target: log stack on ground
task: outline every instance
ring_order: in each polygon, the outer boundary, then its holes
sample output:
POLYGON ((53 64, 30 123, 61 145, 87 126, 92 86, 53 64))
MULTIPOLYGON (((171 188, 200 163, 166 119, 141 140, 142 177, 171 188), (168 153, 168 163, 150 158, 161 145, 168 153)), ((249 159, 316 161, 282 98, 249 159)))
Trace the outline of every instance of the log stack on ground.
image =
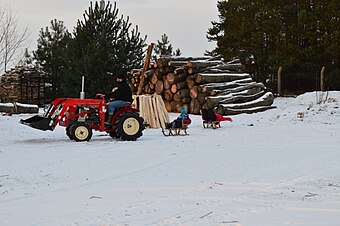
POLYGON ((31 105, 19 103, 13 102, 15 103, 0 103, 0 112, 11 114, 31 113, 38 113, 39 111, 39 107, 36 105, 31 105))
POLYGON ((6 103, 21 102, 19 103, 31 104, 44 105, 44 99, 45 87, 44 76, 33 67, 23 66, 21 67, 17 67, 13 69, 5 74, 1 76, 0 85, 0 95, 2 98, 2 102, 6 103))
MULTIPOLYGON (((255 82, 248 73, 243 72, 245 68, 238 59, 226 62, 222 59, 217 57, 159 57, 154 63, 150 63, 148 69, 144 74, 144 85, 142 89, 142 94, 157 94, 161 96, 164 101, 164 105, 168 112, 180 112, 181 106, 187 106, 189 113, 196 114, 200 114, 201 109, 206 108, 216 108, 220 114, 227 115, 245 113, 252 113, 270 109, 273 102, 274 96, 271 92, 266 92, 266 87, 261 83, 255 82)), ((132 76, 131 88, 134 93, 137 93, 137 88, 140 84, 140 80, 142 69, 134 69, 130 72, 132 76)))

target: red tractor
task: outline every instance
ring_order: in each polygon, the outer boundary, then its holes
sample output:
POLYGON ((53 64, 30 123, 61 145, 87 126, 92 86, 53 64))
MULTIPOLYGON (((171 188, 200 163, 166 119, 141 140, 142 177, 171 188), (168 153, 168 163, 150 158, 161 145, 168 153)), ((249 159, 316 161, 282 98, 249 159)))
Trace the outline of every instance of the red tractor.
POLYGON ((120 138, 127 141, 133 141, 142 136, 142 132, 145 127, 143 118, 139 116, 138 110, 129 105, 117 110, 112 118, 111 124, 105 123, 106 118, 107 104, 103 95, 98 93, 94 99, 63 98, 59 98, 53 101, 43 117, 37 115, 25 120, 21 120, 20 123, 30 126, 34 128, 46 131, 47 130, 53 131, 56 126, 58 125, 66 127, 66 134, 71 140, 80 141, 89 141, 92 136, 92 130, 103 132, 107 132, 112 138, 120 138))

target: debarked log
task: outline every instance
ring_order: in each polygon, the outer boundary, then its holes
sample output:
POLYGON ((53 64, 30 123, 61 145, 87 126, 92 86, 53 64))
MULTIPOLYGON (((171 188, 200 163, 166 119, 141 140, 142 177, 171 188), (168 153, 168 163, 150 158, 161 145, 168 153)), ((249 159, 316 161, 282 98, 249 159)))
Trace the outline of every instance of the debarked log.
MULTIPOLYGON (((259 83, 254 82, 246 84, 245 85, 234 88, 222 90, 213 90, 209 93, 213 96, 220 95, 227 95, 231 93, 237 93, 246 90, 251 90, 255 89, 254 91, 260 90, 264 90, 265 88, 264 84, 263 83, 259 83)), ((258 92, 255 92, 251 94, 254 94, 258 92)), ((249 92, 248 94, 250 94, 249 92)))
POLYGON ((250 83, 254 81, 250 78, 245 78, 247 79, 242 79, 233 81, 231 82, 217 83, 213 83, 202 85, 199 86, 205 91, 203 92, 210 92, 213 90, 223 90, 227 89, 234 88, 245 85, 246 83, 250 83))
POLYGON ((197 60, 199 61, 188 61, 187 64, 188 67, 203 68, 210 67, 218 65, 223 64, 223 62, 219 60, 213 61, 197 60))
POLYGON ((218 104, 222 104, 239 103, 243 103, 247 102, 252 101, 264 95, 265 92, 264 91, 260 91, 254 94, 248 94, 248 90, 247 90, 237 93, 232 93, 227 95, 219 96, 212 96, 206 97, 206 102, 210 109, 211 108, 218 106, 218 104))
POLYGON ((219 106, 217 110, 218 113, 224 115, 235 115, 244 113, 249 114, 260 112, 261 112, 272 109, 276 108, 276 106, 261 106, 252 108, 244 109, 240 109, 228 108, 219 106))
POLYGON ((214 83, 231 82, 231 81, 243 79, 250 78, 250 75, 247 73, 228 73, 214 74, 206 73, 208 74, 202 73, 195 75, 195 82, 199 84, 214 83))
POLYGON ((226 70, 236 71, 237 70, 241 70, 245 69, 245 66, 240 63, 225 63, 227 64, 222 64, 207 68, 207 70, 213 69, 226 70))
POLYGON ((232 110, 239 109, 247 109, 264 106, 270 106, 272 105, 274 100, 274 96, 273 93, 269 92, 267 92, 262 96, 255 100, 249 102, 234 104, 221 104, 218 106, 219 112, 224 112, 228 110, 229 109, 234 109, 232 110))
POLYGON ((14 102, 15 103, 0 103, 0 112, 10 113, 14 114, 27 113, 38 113, 39 111, 39 107, 36 105, 23 104, 14 102))

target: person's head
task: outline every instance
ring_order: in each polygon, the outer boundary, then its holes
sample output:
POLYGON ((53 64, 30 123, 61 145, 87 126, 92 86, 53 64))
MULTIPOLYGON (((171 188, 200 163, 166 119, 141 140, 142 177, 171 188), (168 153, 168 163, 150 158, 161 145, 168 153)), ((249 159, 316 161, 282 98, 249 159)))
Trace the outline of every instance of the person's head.
POLYGON ((185 106, 182 106, 181 109, 181 114, 187 114, 187 110, 185 106))
POLYGON ((121 83, 126 81, 126 79, 124 75, 120 74, 118 75, 117 75, 116 79, 117 83, 121 83))

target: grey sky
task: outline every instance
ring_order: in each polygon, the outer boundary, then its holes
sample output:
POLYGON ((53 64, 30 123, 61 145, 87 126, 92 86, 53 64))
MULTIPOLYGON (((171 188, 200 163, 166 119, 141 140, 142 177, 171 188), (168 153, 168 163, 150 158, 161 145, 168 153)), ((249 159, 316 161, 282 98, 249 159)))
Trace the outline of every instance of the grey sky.
MULTIPOLYGON (((207 50, 212 50, 216 43, 209 43, 206 38, 206 33, 209 27, 211 27, 211 21, 218 20, 217 4, 217 0, 116 0, 118 8, 125 17, 129 16, 133 25, 138 25, 141 33, 148 36, 147 43, 154 42, 160 39, 161 35, 165 33, 169 36, 169 39, 175 48, 180 48, 184 56, 200 56, 207 50)), ((90 0, 0 0, 0 7, 5 8, 10 7, 12 13, 18 17, 21 27, 26 25, 30 28, 32 43, 30 49, 32 50, 36 48, 36 42, 40 28, 49 26, 51 19, 63 20, 66 26, 71 32, 76 24, 77 19, 81 19, 83 14, 89 5, 90 0)))

